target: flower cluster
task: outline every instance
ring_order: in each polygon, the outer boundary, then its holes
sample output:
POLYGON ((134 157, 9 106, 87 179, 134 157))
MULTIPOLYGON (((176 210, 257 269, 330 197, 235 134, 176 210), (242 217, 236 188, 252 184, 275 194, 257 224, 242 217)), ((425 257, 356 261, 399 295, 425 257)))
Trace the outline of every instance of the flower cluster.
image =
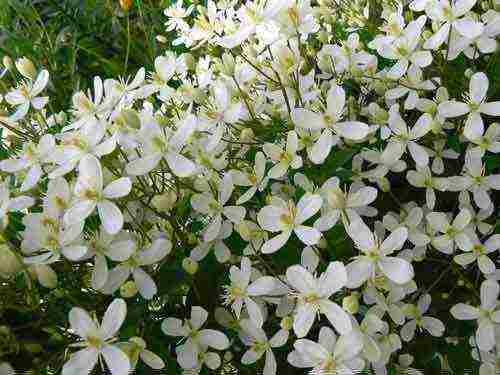
MULTIPOLYGON (((178 337, 174 358, 187 375, 199 373, 202 369, 233 368, 257 363, 266 375, 275 375, 288 366, 309 369, 316 375, 351 374, 368 368, 382 375, 391 367, 403 373, 413 364, 406 345, 424 335, 442 337, 452 319, 475 321, 476 329, 471 338, 471 353, 481 364, 481 375, 496 373, 500 346, 499 274, 496 267, 500 234, 494 234, 500 178, 491 162, 500 150, 500 90, 489 75, 500 35, 500 14, 489 2, 430 0, 384 6, 374 32, 367 37, 365 25, 340 23, 334 14, 343 10, 329 1, 290 0, 208 1, 206 6, 184 7, 181 0, 166 10, 167 30, 192 51, 179 55, 169 52, 156 58, 153 72, 140 69, 132 79, 93 79, 93 90, 73 94, 71 111, 52 114, 49 98, 42 96, 50 75, 23 58, 15 64, 23 79, 5 94, 0 120, 11 151, 0 163, 3 230, 8 233, 12 212, 20 212, 24 229, 15 235, 5 235, 6 251, 15 259, 0 266, 7 277, 21 270, 47 288, 58 285, 58 264, 91 265, 91 288, 99 293, 152 300, 164 296, 159 274, 179 268, 193 280, 182 298, 189 318, 164 317, 160 326, 165 338, 178 337), (433 308, 431 296, 445 275, 458 275, 472 285, 471 300, 457 300, 445 311, 433 308), (207 271, 219 296, 212 306, 201 306, 196 275, 207 271), (449 77, 448 65, 458 62, 464 66, 461 77, 449 77)), ((140 358, 152 368, 163 368, 164 353, 154 354, 146 349, 147 338, 131 337, 127 343, 114 343, 128 310, 124 299, 114 299, 100 324, 77 306, 69 313, 70 332, 82 338, 63 369, 63 375, 89 373, 99 360, 115 375, 127 374, 140 358)))

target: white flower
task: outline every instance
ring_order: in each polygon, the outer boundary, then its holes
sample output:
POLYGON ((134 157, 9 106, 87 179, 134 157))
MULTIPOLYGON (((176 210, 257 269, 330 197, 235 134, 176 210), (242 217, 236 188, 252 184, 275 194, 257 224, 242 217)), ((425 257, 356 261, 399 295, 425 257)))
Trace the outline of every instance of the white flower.
MULTIPOLYGON (((107 280, 101 289, 104 294, 112 294, 132 275, 136 285, 141 295, 146 299, 152 299, 157 292, 157 287, 153 279, 141 267, 158 263, 169 254, 172 248, 172 244, 168 239, 159 237, 150 246, 139 251, 136 250, 128 259, 117 266, 109 272, 107 280)), ((124 252, 129 252, 130 242, 124 243, 124 252)))
POLYGON ((472 192, 476 205, 482 209, 487 209, 493 204, 488 193, 490 189, 500 190, 500 174, 494 175, 485 175, 484 167, 481 158, 482 152, 477 149, 474 150, 470 150, 466 153, 464 169, 461 176, 455 176, 449 177, 448 190, 453 191, 461 191, 468 190, 472 192))
POLYGON ((464 135, 471 140, 477 139, 483 136, 484 132, 484 125, 481 114, 485 114, 491 116, 500 116, 500 101, 492 102, 486 102, 486 96, 489 85, 488 77, 482 72, 478 72, 471 76, 469 84, 469 93, 464 96, 465 102, 466 103, 452 100, 441 103, 438 108, 440 114, 446 118, 458 117, 463 115, 468 114, 465 124, 464 131, 464 135))
POLYGON ((446 254, 453 254, 456 245, 463 250, 471 247, 472 245, 471 241, 465 229, 470 224, 471 216, 469 209, 461 209, 455 218, 451 223, 446 214, 441 212, 432 212, 427 215, 426 219, 432 229, 441 233, 442 235, 434 237, 431 241, 432 246, 438 250, 446 254))
POLYGON ((225 221, 221 225, 219 234, 211 241, 201 241, 196 247, 192 249, 190 254, 190 258, 198 262, 205 258, 208 254, 211 249, 213 249, 214 254, 218 262, 223 263, 228 262, 231 256, 231 251, 225 244, 223 240, 227 239, 231 234, 233 230, 231 222, 225 221))
POLYGON ((49 97, 37 97, 45 88, 49 79, 49 74, 47 70, 41 70, 33 83, 30 79, 21 83, 18 88, 6 94, 5 99, 9 104, 17 107, 16 112, 8 118, 12 121, 18 121, 24 118, 28 112, 31 106, 37 110, 41 110, 48 103, 49 97))
POLYGON ((311 374, 323 375, 336 374, 341 374, 352 375, 364 368, 364 361, 358 356, 363 346, 363 342, 360 334, 354 330, 349 333, 337 337, 333 331, 327 327, 322 327, 319 334, 319 343, 306 339, 300 339, 295 342, 294 347, 295 350, 288 355, 288 361, 292 366, 300 368, 312 368, 311 374))
POLYGON ((241 186, 250 187, 244 194, 240 196, 236 203, 239 205, 243 204, 252 198, 257 191, 263 191, 266 185, 267 185, 268 179, 265 175, 265 168, 266 160, 265 155, 261 152, 257 152, 255 158, 255 164, 252 172, 247 174, 236 170, 232 171, 233 181, 235 185, 241 186))
POLYGON ((275 164, 268 173, 269 178, 277 179, 285 175, 290 168, 295 169, 300 168, 303 164, 301 157, 296 154, 299 146, 297 133, 294 131, 290 131, 287 135, 285 150, 281 147, 275 144, 268 143, 264 144, 263 149, 265 153, 275 164))
POLYGON ((234 186, 231 173, 227 172, 219 182, 217 199, 214 197, 212 193, 206 192, 200 194, 196 194, 191 197, 191 205, 196 211, 209 217, 210 221, 206 228, 205 228, 203 237, 204 241, 214 241, 220 232, 223 221, 222 214, 231 221, 236 224, 240 223, 244 218, 246 214, 246 208, 239 206, 227 205, 228 202, 234 190, 234 186))
POLYGON ((146 349, 146 343, 143 338, 137 337, 131 337, 128 342, 119 344, 120 349, 124 351, 130 359, 131 363, 131 369, 134 370, 139 359, 139 358, 146 364, 153 369, 161 369, 165 367, 165 363, 159 356, 152 352, 146 349))
POLYGON ((32 197, 26 196, 18 196, 14 198, 10 197, 9 181, 7 180, 0 183, 0 219, 7 215, 8 212, 18 211, 22 211, 34 205, 35 201, 32 197))
POLYGON ((23 152, 19 157, 2 160, 0 163, 0 169, 5 172, 12 173, 18 172, 22 170, 28 169, 27 173, 20 190, 22 192, 29 190, 35 186, 39 181, 43 173, 42 167, 43 163, 50 161, 52 152, 54 151, 55 145, 55 141, 53 135, 47 134, 42 137, 37 145, 30 142, 25 144, 23 147, 23 152))
POLYGON ((500 247, 500 235, 494 235, 490 237, 482 244, 475 233, 469 234, 470 239, 462 249, 465 253, 457 255, 453 258, 455 262, 465 267, 467 265, 477 261, 477 264, 481 272, 485 275, 493 274, 496 270, 495 263, 490 258, 500 247))
POLYGON ((413 159, 418 166, 426 166, 428 163, 429 156, 425 149, 418 144, 419 139, 429 132, 432 120, 431 116, 425 113, 420 116, 413 127, 409 129, 396 107, 391 107, 390 114, 389 123, 392 133, 388 143, 381 156, 382 163, 392 163, 401 158, 404 152, 408 149, 413 159))
POLYGON ((420 16, 415 20, 410 22, 402 32, 400 36, 392 41, 387 43, 383 43, 377 50, 382 57, 393 60, 397 60, 396 64, 387 72, 387 76, 391 79, 397 80, 403 76, 406 72, 410 63, 416 65, 421 68, 428 66, 432 63, 432 54, 428 51, 423 51, 419 50, 419 42, 421 37, 422 29, 426 21, 426 16, 420 16))
POLYGON ((408 230, 402 227, 395 230, 382 242, 366 225, 362 220, 355 220, 348 226, 347 231, 358 249, 363 252, 363 255, 357 256, 355 260, 346 266, 349 278, 347 286, 350 288, 357 288, 369 279, 374 277, 378 269, 391 280, 398 284, 405 284, 413 278, 414 274, 412 265, 407 261, 401 258, 388 256, 396 250, 401 249, 408 236, 408 230))
POLYGON ((418 166, 416 171, 407 171, 407 178, 408 182, 412 185, 419 188, 426 188, 426 198, 427 208, 431 210, 434 208, 436 201, 435 189, 441 191, 445 191, 449 182, 446 178, 438 177, 433 177, 431 171, 428 166, 422 167, 418 166))
POLYGON ((321 210, 321 217, 314 222, 314 227, 322 232, 331 229, 336 223, 341 216, 344 223, 348 223, 348 219, 358 218, 362 215, 367 216, 376 216, 376 210, 368 205, 373 203, 377 196, 377 189, 359 184, 352 184, 347 192, 342 191, 339 185, 340 183, 338 177, 331 177, 323 184, 319 191, 324 203, 321 210))
POLYGON ((199 361, 198 354, 205 348, 210 347, 219 350, 226 350, 229 346, 229 339, 221 332, 210 329, 201 329, 208 317, 208 312, 199 306, 193 306, 191 312, 191 318, 184 321, 176 318, 167 318, 162 322, 161 329, 167 335, 172 336, 181 337, 185 340, 182 346, 178 347, 177 354, 177 360, 183 369, 198 368, 199 361))
POLYGON ((322 199, 319 195, 306 193, 299 201, 296 207, 293 201, 286 202, 280 198, 276 197, 272 198, 271 204, 264 207, 258 213, 257 220, 260 226, 265 230, 272 232, 281 232, 281 233, 267 241, 263 245, 261 249, 262 253, 271 253, 275 252, 284 246, 293 232, 297 235, 300 240, 307 245, 313 245, 317 244, 322 234, 315 228, 303 225, 305 221, 318 212, 322 204, 322 199))
POLYGON ((112 182, 103 189, 103 177, 101 165, 98 159, 91 155, 87 155, 80 161, 78 177, 74 192, 77 199, 67 211, 64 216, 64 222, 68 225, 72 225, 83 222, 97 208, 104 229, 111 234, 116 234, 123 228, 123 216, 121 211, 116 204, 111 201, 128 195, 131 190, 131 180, 127 177, 120 178, 112 182))
POLYGON ((321 135, 313 147, 311 154, 311 159, 314 163, 319 164, 323 163, 328 156, 332 146, 336 144, 339 136, 351 140, 361 140, 367 136, 369 131, 368 125, 364 123, 356 121, 341 121, 344 115, 345 110, 345 92, 341 86, 334 85, 329 89, 326 101, 327 105, 324 113, 320 114, 304 108, 294 108, 291 113, 292 120, 296 126, 312 130, 322 130, 321 135))
POLYGON ((287 281, 296 291, 297 304, 293 324, 294 331, 299 338, 307 335, 319 313, 324 314, 337 331, 342 334, 349 332, 352 328, 352 324, 349 316, 338 304, 330 300, 331 296, 345 286, 347 281, 347 276, 345 268, 343 264, 339 262, 331 262, 325 272, 318 277, 314 276, 303 267, 299 265, 295 265, 288 268, 286 274, 287 281))
POLYGON ((251 320, 243 319, 240 323, 241 332, 240 337, 245 344, 250 347, 243 355, 241 359, 242 364, 247 365, 255 363, 257 361, 265 354, 265 363, 263 371, 263 375, 275 375, 277 371, 277 362, 272 349, 283 346, 286 342, 288 338, 288 331, 281 329, 270 339, 268 339, 264 330, 258 326, 255 325, 251 320))
POLYGON ((476 333, 476 341, 480 350, 487 351, 491 350, 495 345, 495 325, 500 322, 500 310, 497 309, 498 303, 498 297, 500 289, 498 282, 491 280, 485 280, 481 285, 480 293, 481 301, 481 305, 477 307, 462 303, 457 304, 452 307, 450 311, 454 318, 460 320, 477 320, 478 326, 476 333))
POLYGON ((239 319, 241 315, 241 309, 245 306, 249 317, 257 327, 262 327, 264 320, 264 316, 259 306, 252 297, 275 294, 276 290, 280 288, 280 282, 273 277, 269 276, 262 276, 250 283, 252 269, 251 262, 248 257, 243 257, 241 261, 241 267, 231 266, 229 273, 231 284, 224 287, 225 291, 223 296, 225 305, 230 305, 236 316, 239 319))
POLYGON ((432 21, 436 22, 439 26, 435 34, 426 40, 423 46, 426 49, 437 50, 449 37, 452 28, 463 36, 473 36, 481 34, 480 23, 474 21, 470 18, 463 17, 475 4, 477 0, 464 0, 451 2, 446 0, 440 1, 429 1, 425 9, 426 13, 432 21))
POLYGON ((410 341, 413 339, 416 328, 421 328, 426 330, 433 336, 439 337, 443 335, 445 328, 444 324, 439 320, 435 318, 422 315, 427 312, 431 302, 431 298, 429 294, 425 294, 420 297, 416 306, 412 304, 406 304, 403 308, 405 315, 411 319, 401 328, 401 338, 405 341, 410 341))
POLYGON ((69 314, 69 321, 73 332, 77 335, 81 337, 82 341, 72 345, 85 348, 77 352, 72 354, 68 362, 66 362, 62 370, 62 375, 78 375, 89 374, 96 364, 102 355, 112 375, 127 375, 130 370, 130 361, 125 353, 112 343, 125 319, 127 311, 126 303, 121 299, 115 299, 109 306, 105 313, 103 320, 101 324, 94 322, 85 310, 76 307, 71 310, 69 314))
POLYGON ((194 132, 197 122, 197 118, 191 115, 187 117, 179 123, 176 131, 172 134, 166 129, 162 129, 154 119, 148 119, 146 123, 142 126, 139 135, 143 149, 143 155, 129 163, 126 168, 127 173, 134 176, 143 175, 154 169, 164 157, 170 169, 176 176, 183 177, 187 177, 193 174, 197 168, 194 162, 182 155, 181 151, 190 135, 194 132))

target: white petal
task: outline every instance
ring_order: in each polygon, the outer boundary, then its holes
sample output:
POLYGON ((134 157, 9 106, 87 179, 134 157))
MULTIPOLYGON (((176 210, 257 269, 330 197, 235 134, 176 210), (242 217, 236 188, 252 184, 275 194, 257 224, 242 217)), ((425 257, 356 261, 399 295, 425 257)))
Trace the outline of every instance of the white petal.
POLYGON ((377 262, 382 271, 387 277, 393 281, 398 284, 405 284, 413 278, 414 274, 413 268, 411 264, 407 261, 403 259, 395 257, 383 257, 377 262))
POLYGON ((264 243, 261 248, 261 252, 265 254, 269 254, 275 252, 285 245, 289 238, 291 234, 291 232, 290 231, 286 231, 272 238, 264 243))
POLYGON ((321 300, 320 305, 320 311, 325 314, 327 318, 336 330, 341 334, 345 334, 352 330, 352 325, 350 316, 340 306, 333 302, 329 300, 321 300))
POLYGON ((297 236, 304 244, 309 245, 314 245, 318 243, 321 237, 321 232, 315 228, 302 225, 298 225, 300 226, 295 227, 294 231, 297 236))
POLYGON ((104 337, 102 338, 106 339, 110 338, 116 335, 124 321, 127 313, 127 305, 123 299, 115 299, 109 306, 106 311, 102 321, 101 328, 103 332, 104 337))
POLYGON ((191 176, 195 172, 196 168, 196 164, 187 158, 180 154, 172 152, 168 152, 165 157, 169 166, 174 174, 180 177, 186 177, 191 176))
POLYGON ((91 318, 87 312, 80 308, 76 307, 72 308, 69 314, 69 320, 71 327, 80 337, 85 338, 89 334, 96 331, 97 327, 95 323, 91 318))
POLYGON ((122 177, 114 181, 107 185, 103 192, 104 196, 109 199, 114 199, 123 197, 129 194, 131 190, 132 184, 130 178, 126 177, 122 177))
POLYGON ((474 320, 478 318, 479 316, 479 312, 477 308, 466 304, 460 303, 458 303, 451 308, 450 311, 454 318, 460 320, 474 320))
POLYGON ((97 204, 100 219, 105 230, 110 234, 116 234, 122 229, 124 220, 123 215, 118 206, 112 202, 108 200, 102 200, 97 204))
POLYGON ((204 329, 199 332, 199 339, 201 344, 219 350, 226 350, 229 346, 229 341, 226 335, 221 332, 214 330, 208 329, 204 329))
POLYGON ((126 354, 115 346, 111 345, 106 345, 101 351, 107 365, 112 375, 123 375, 128 374, 131 369, 129 359, 126 354))
POLYGON ((148 300, 153 298, 153 296, 157 293, 157 289, 156 285, 154 281, 145 271, 140 268, 136 268, 133 273, 134 280, 137 286, 138 290, 143 297, 148 300))
POLYGON ((140 352, 140 357, 144 363, 145 363, 150 367, 154 369, 161 369, 165 367, 165 364, 163 360, 157 355, 148 350, 145 349, 140 352))
POLYGON ((62 375, 85 375, 90 373, 97 363, 98 359, 98 351, 94 348, 87 348, 72 354, 68 362, 66 362, 62 370, 62 375))

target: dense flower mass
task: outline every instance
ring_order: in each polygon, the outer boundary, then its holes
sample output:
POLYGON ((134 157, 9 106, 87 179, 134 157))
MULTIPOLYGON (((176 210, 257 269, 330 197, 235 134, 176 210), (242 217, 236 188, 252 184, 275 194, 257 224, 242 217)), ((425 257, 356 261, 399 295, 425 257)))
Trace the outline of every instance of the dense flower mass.
MULTIPOLYGON (((500 4, 494 1, 458 0, 418 0, 368 8, 351 24, 345 6, 334 1, 300 0, 210 1, 204 6, 185 5, 181 0, 165 10, 167 31, 176 33, 175 43, 190 51, 176 56, 172 51, 156 58, 153 71, 139 70, 133 78, 93 79, 93 90, 75 93, 69 110, 54 114, 45 93, 50 88, 49 72, 22 58, 16 62, 19 82, 0 96, 0 119, 6 151, 0 165, 3 180, 0 186, 2 229, 0 276, 8 278, 20 273, 47 288, 55 288, 73 267, 89 267, 91 282, 80 287, 95 294, 122 295, 110 302, 101 324, 74 301, 66 331, 75 341, 66 355, 62 375, 86 375, 99 363, 115 375, 125 375, 141 362, 156 370, 175 360, 187 375, 220 369, 226 373, 255 366, 266 375, 309 372, 316 375, 353 374, 366 369, 385 375, 390 369, 417 374, 413 342, 457 336, 457 320, 471 322, 474 328, 458 340, 465 341, 483 375, 498 372, 500 347, 499 272, 496 267, 500 245, 497 223, 499 198, 500 104, 498 41, 500 34, 500 4), (127 318, 127 305, 145 300, 156 306, 155 314, 134 316, 133 329, 120 337, 120 328, 127 318), (142 327, 148 319, 162 328, 164 351, 148 351, 142 327), (455 283, 441 299, 439 283, 455 283), (451 67, 462 70, 458 77, 450 74, 451 67), (169 309, 176 300, 183 308, 169 309)), ((0 364, 10 374, 10 364, 0 364)))

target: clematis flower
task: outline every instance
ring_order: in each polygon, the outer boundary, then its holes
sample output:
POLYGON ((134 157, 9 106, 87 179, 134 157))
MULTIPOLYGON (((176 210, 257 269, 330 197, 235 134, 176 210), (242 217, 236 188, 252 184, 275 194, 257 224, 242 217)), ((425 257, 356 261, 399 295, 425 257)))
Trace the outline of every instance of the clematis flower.
POLYGON ((248 174, 236 170, 232 171, 233 179, 235 185, 241 186, 250 187, 244 194, 240 196, 236 203, 239 205, 243 204, 252 198, 257 191, 263 191, 266 185, 267 185, 268 179, 265 175, 265 170, 266 160, 265 155, 261 152, 257 152, 255 158, 255 164, 252 172, 248 174))
POLYGON ((500 175, 485 175, 484 168, 481 158, 482 152, 479 150, 476 149, 467 151, 465 158, 465 165, 461 176, 452 176, 447 179, 449 179, 448 190, 453 191, 462 191, 469 190, 473 195, 474 201, 477 206, 482 209, 487 209, 493 204, 489 195, 489 190, 500 190, 500 175))
POLYGON ((405 341, 410 341, 414 338, 415 330, 418 328, 424 329, 433 336, 438 337, 442 336, 445 329, 445 327, 441 321, 433 317, 426 316, 422 315, 425 314, 429 308, 431 302, 431 298, 429 294, 424 294, 419 298, 417 305, 407 304, 402 308, 406 316, 411 319, 401 328, 401 338, 405 341))
POLYGON ((402 248, 408 236, 408 229, 401 227, 395 230, 383 241, 379 240, 376 235, 370 230, 362 220, 355 220, 347 227, 347 232, 363 255, 357 256, 355 260, 346 266, 349 277, 347 285, 350 288, 356 288, 360 286, 369 279, 374 277, 378 269, 392 281, 398 284, 405 284, 413 278, 414 274, 412 265, 407 261, 401 258, 388 256, 395 251, 402 248))
POLYGON ((299 201, 296 207, 293 201, 286 202, 279 197, 273 197, 271 204, 264 207, 260 210, 257 216, 257 220, 260 226, 265 230, 272 232, 281 232, 281 233, 267 241, 263 244, 261 249, 262 253, 271 253, 275 252, 284 246, 293 232, 297 235, 300 240, 307 245, 315 245, 319 241, 321 234, 318 229, 303 225, 305 221, 318 212, 322 204, 322 197, 316 194, 305 194, 299 201))
POLYGON ((23 146, 23 153, 18 157, 2 160, 0 163, 0 169, 5 172, 13 173, 28 169, 27 173, 20 190, 22 192, 29 190, 35 186, 39 181, 43 173, 42 167, 43 163, 49 162, 51 159, 51 153, 53 153, 55 146, 55 141, 53 136, 49 134, 45 134, 40 140, 37 145, 31 142, 27 143, 23 146))
POLYGON ((126 353, 130 360, 131 364, 131 369, 134 370, 138 362, 139 358, 146 364, 151 368, 156 370, 161 369, 165 367, 165 363, 159 356, 152 352, 146 349, 146 343, 143 338, 139 337, 131 337, 128 342, 119 344, 120 349, 126 353))
POLYGON ((112 375, 126 375, 130 370, 130 362, 126 354, 116 345, 112 343, 125 319, 127 311, 127 307, 125 301, 121 299, 115 299, 109 306, 105 312, 101 325, 94 321, 85 310, 75 307, 69 312, 69 322, 74 333, 80 337, 82 341, 72 345, 73 346, 85 348, 72 354, 68 362, 63 366, 62 375, 78 375, 89 374, 102 356, 112 375))
POLYGON ((347 192, 342 191, 339 185, 340 183, 338 177, 331 177, 323 184, 319 191, 323 199, 324 203, 321 210, 321 217, 314 222, 314 227, 322 232, 331 229, 336 223, 341 216, 344 223, 348 223, 348 219, 358 218, 362 215, 367 216, 372 216, 376 215, 376 209, 368 206, 377 198, 377 189, 359 184, 352 184, 347 192))
POLYGON ((305 337, 311 328, 319 313, 324 314, 337 331, 342 334, 348 333, 352 328, 352 324, 349 315, 337 304, 329 299, 331 296, 345 286, 347 282, 347 274, 344 265, 340 262, 331 262, 325 272, 318 277, 313 275, 303 267, 299 265, 295 265, 288 268, 286 274, 287 281, 296 291, 297 304, 294 316, 293 329, 298 338, 305 337))
POLYGON ((446 178, 438 177, 433 177, 431 171, 428 166, 420 167, 417 164, 417 168, 415 171, 413 170, 407 172, 407 179, 410 184, 416 187, 426 189, 426 200, 427 208, 431 210, 435 208, 436 199, 435 190, 441 191, 445 191, 448 185, 448 181, 446 178))
POLYGON ((264 144, 263 149, 265 153, 275 164, 268 173, 268 178, 278 179, 287 173, 288 169, 297 169, 301 167, 303 163, 301 157, 296 154, 299 146, 297 133, 294 131, 290 131, 287 135, 285 150, 281 147, 275 144, 268 143, 264 144))
POLYGON ((349 333, 337 337, 333 331, 327 327, 322 327, 320 331, 318 343, 308 339, 300 339, 295 342, 294 349, 288 356, 288 362, 293 366, 299 368, 312 368, 311 373, 318 374, 352 374, 362 370, 364 366, 364 361, 358 357, 363 347, 363 342, 360 334, 354 330, 349 333))
POLYGON ((439 212, 432 212, 427 215, 426 219, 432 229, 442 234, 433 238, 431 241, 432 246, 438 250, 446 254, 452 254, 454 251, 456 246, 463 250, 471 247, 472 245, 470 238, 465 230, 471 220, 471 215, 469 209, 461 209, 455 218, 451 223, 446 214, 439 212))
POLYGON ((196 164, 192 161, 184 156, 181 152, 188 138, 195 130, 197 121, 194 116, 188 116, 178 124, 178 129, 172 134, 161 128, 157 122, 151 118, 142 127, 140 131, 140 137, 143 150, 143 156, 131 161, 126 168, 127 174, 135 176, 143 175, 154 169, 164 157, 169 167, 174 174, 179 177, 187 177, 193 174, 196 169, 196 164))
POLYGON ((382 163, 393 163, 400 158, 407 149, 417 165, 422 167, 428 165, 429 156, 424 148, 418 144, 419 139, 426 135, 430 130, 432 119, 427 113, 422 114, 411 129, 405 123, 396 107, 391 107, 389 121, 389 125, 391 129, 392 133, 388 143, 381 156, 382 163))
POLYGON ((246 214, 246 210, 245 207, 228 205, 227 204, 233 192, 234 186, 231 173, 226 173, 220 181, 218 189, 218 194, 216 199, 211 193, 207 192, 196 194, 191 197, 191 204, 196 211, 202 214, 209 216, 210 221, 204 232, 203 239, 206 241, 214 241, 220 232, 223 221, 223 215, 231 221, 236 224, 240 223, 244 218, 246 214))
POLYGON ((241 267, 231 266, 229 274, 231 284, 224 287, 225 291, 223 297, 224 305, 230 305, 237 318, 240 319, 242 308, 245 307, 250 319, 257 327, 261 327, 264 321, 264 317, 261 309, 253 297, 267 295, 272 295, 280 292, 281 286, 280 282, 273 277, 269 276, 262 276, 250 283, 251 271, 252 271, 251 262, 248 257, 243 257, 241 261, 241 267))
POLYGON ((480 292, 481 305, 477 307, 462 303, 459 303, 453 306, 450 311, 454 318, 460 320, 477 320, 478 327, 475 336, 477 344, 480 350, 487 351, 491 350, 496 345, 495 332, 495 325, 500 322, 500 310, 498 310, 498 296, 500 291, 500 287, 496 281, 489 279, 482 282, 480 292))
POLYGON ((111 234, 116 234, 123 228, 123 214, 116 204, 111 201, 128 195, 131 190, 131 180, 127 177, 123 177, 114 181, 103 188, 103 178, 101 165, 98 159, 91 155, 86 155, 80 162, 79 173, 74 192, 77 199, 64 215, 64 221, 66 225, 72 225, 83 222, 97 208, 104 229, 111 234))
POLYGON ((477 139, 483 136, 484 132, 484 125, 481 114, 485 114, 491 116, 500 116, 500 101, 490 102, 486 102, 486 96, 489 86, 489 82, 487 76, 482 72, 478 72, 471 76, 469 84, 469 93, 465 95, 465 102, 461 102, 452 100, 441 103, 438 108, 440 115, 446 118, 452 118, 461 116, 468 114, 465 124, 464 131, 464 136, 471 140, 477 139))
POLYGON ((462 249, 465 253, 454 256, 454 261, 459 264, 465 267, 467 265, 477 261, 478 268, 485 276, 493 274, 496 270, 496 264, 489 258, 494 255, 493 253, 500 249, 500 235, 493 235, 486 240, 483 245, 475 233, 469 234, 470 241, 462 249))
POLYGON ((251 320, 243 319, 240 323, 240 328, 241 330, 240 337, 243 343, 250 347, 243 355, 241 359, 242 364, 247 365, 255 363, 265 354, 265 364, 263 370, 263 375, 275 375, 277 372, 277 362, 272 349, 283 346, 286 342, 288 338, 288 331, 281 329, 269 340, 264 330, 260 327, 255 325, 251 320))
POLYGON ((184 321, 176 318, 167 318, 162 322, 161 329, 166 335, 180 337, 185 340, 183 344, 177 348, 177 360, 183 369, 190 369, 198 367, 198 357, 203 348, 211 347, 217 350, 226 350, 229 346, 229 341, 225 334, 216 330, 208 329, 201 329, 208 317, 208 312, 200 306, 193 306, 191 312, 191 318, 184 321))
POLYGON ((455 31, 464 36, 474 36, 481 33, 480 23, 476 22, 472 19, 467 17, 462 17, 472 9, 477 0, 469 0, 454 2, 447 0, 429 1, 425 9, 426 13, 430 19, 438 24, 438 30, 429 38, 425 42, 423 46, 426 49, 435 50, 439 48, 449 37, 451 30, 455 31))
POLYGON ((328 92, 326 101, 327 105, 326 110, 322 114, 303 108, 294 108, 291 113, 292 120, 296 126, 312 130, 322 130, 321 136, 317 140, 310 153, 311 159, 315 164, 322 164, 329 154, 332 146, 336 144, 339 136, 351 140, 361 140, 367 136, 369 131, 368 125, 358 121, 341 121, 346 110, 345 105, 345 91, 341 86, 333 85, 328 92))
MULTIPOLYGON (((140 267, 156 264, 168 255, 172 248, 172 244, 168 239, 160 237, 153 241, 151 245, 138 251, 137 248, 126 261, 122 262, 108 273, 108 278, 101 290, 105 294, 112 294, 132 275, 135 283, 140 293, 145 299, 150 300, 157 292, 157 286, 153 279, 140 267)), ((124 243, 124 252, 131 251, 126 247, 131 247, 129 243, 124 243)))
POLYGON ((23 81, 15 90, 13 90, 5 95, 5 100, 11 105, 17 107, 16 112, 8 118, 12 121, 18 121, 24 118, 27 114, 31 106, 32 107, 37 110, 41 110, 48 103, 49 97, 40 97, 38 96, 45 88, 49 80, 49 72, 46 70, 41 70, 33 83, 31 79, 23 81))

